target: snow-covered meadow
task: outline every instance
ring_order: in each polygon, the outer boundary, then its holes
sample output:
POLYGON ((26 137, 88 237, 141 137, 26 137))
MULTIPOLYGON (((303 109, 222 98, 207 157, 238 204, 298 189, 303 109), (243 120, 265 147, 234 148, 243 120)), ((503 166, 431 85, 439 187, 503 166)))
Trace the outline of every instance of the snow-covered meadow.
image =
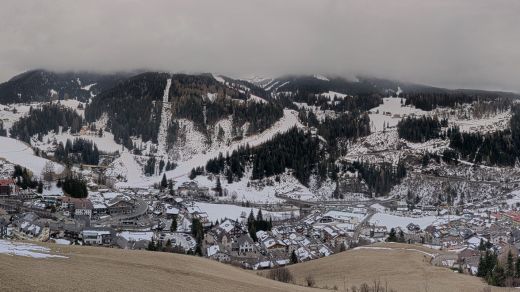
POLYGON ((394 228, 399 227, 405 229, 408 224, 412 223, 418 225, 422 229, 423 229, 430 225, 440 225, 445 224, 449 222, 449 220, 455 220, 461 218, 457 216, 430 216, 412 217, 408 217, 389 214, 383 213, 375 213, 369 221, 369 222, 378 226, 385 226, 388 228, 394 228))
MULTIPOLYGON (((49 160, 36 156, 34 152, 30 146, 18 140, 6 137, 0 137, 0 157, 14 164, 20 165, 26 168, 31 171, 34 175, 39 176, 44 168, 45 164, 50 161, 49 160)), ((54 162, 50 162, 54 165, 54 171, 57 173, 61 173, 64 169, 62 165, 54 162)))
MULTIPOLYGON (((259 208, 244 207, 228 204, 218 204, 199 202, 195 202, 193 206, 198 208, 202 211, 208 213, 208 219, 212 221, 221 220, 226 218, 234 220, 242 218, 247 218, 252 210, 254 215, 256 216, 258 212, 259 208)), ((283 219, 296 218, 299 214, 298 210, 291 211, 273 212, 262 210, 263 218, 271 218, 273 221, 283 219)))

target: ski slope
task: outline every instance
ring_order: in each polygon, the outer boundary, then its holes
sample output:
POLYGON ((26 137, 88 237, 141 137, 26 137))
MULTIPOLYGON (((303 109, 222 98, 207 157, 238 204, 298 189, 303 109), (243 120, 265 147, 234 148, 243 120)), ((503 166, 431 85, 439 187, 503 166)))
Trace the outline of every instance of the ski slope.
POLYGON ((170 124, 171 118, 171 105, 169 102, 169 92, 171 85, 172 80, 173 79, 169 78, 166 85, 163 96, 162 110, 161 115, 161 120, 159 128, 158 137, 158 151, 160 156, 167 157, 167 131, 170 124))
MULTIPOLYGON (((173 170, 165 172, 167 178, 176 180, 184 176, 188 176, 191 171, 194 167, 205 166, 206 162, 211 159, 217 157, 219 153, 231 152, 237 149, 241 146, 245 146, 248 144, 252 147, 260 145, 273 138, 276 134, 286 132, 294 126, 303 127, 298 119, 298 115, 297 111, 285 109, 284 112, 284 116, 269 129, 259 134, 246 137, 243 140, 232 143, 228 146, 224 146, 217 149, 211 149, 206 152, 196 154, 184 161, 178 162, 178 166, 173 170)), ((162 175, 161 176, 147 177, 141 176, 138 178, 127 178, 127 182, 122 182, 115 185, 118 187, 146 187, 154 184, 160 182, 162 175)))
MULTIPOLYGON (((30 170, 33 174, 37 176, 41 175, 43 169, 46 163, 50 161, 46 159, 36 156, 30 146, 18 140, 6 137, 0 137, 0 157, 14 164, 17 164, 30 170)), ((62 165, 52 162, 54 166, 54 171, 57 173, 61 173, 64 169, 62 165)))

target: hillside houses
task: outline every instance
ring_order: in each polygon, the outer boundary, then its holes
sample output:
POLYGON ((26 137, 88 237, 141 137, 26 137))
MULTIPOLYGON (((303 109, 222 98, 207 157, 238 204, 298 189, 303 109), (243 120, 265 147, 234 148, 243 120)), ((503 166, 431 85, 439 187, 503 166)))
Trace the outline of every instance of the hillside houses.
POLYGON ((0 177, 0 197, 17 196, 19 192, 19 188, 16 184, 15 180, 11 178, 5 178, 1 179, 0 177))

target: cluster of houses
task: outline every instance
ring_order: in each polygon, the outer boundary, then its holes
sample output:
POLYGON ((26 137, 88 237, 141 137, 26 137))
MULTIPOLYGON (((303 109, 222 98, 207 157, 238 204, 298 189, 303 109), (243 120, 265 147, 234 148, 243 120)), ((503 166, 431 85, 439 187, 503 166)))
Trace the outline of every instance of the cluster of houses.
POLYGON ((330 210, 325 212, 317 210, 306 216, 297 220, 275 221, 271 230, 259 230, 253 235, 248 232, 246 219, 239 221, 228 219, 213 227, 206 232, 204 240, 205 253, 207 257, 220 261, 240 265, 246 268, 257 269, 269 268, 286 265, 292 262, 302 262, 330 255, 346 249, 354 244, 356 230, 361 224, 366 214, 366 209, 352 208, 353 209, 340 211, 330 210))

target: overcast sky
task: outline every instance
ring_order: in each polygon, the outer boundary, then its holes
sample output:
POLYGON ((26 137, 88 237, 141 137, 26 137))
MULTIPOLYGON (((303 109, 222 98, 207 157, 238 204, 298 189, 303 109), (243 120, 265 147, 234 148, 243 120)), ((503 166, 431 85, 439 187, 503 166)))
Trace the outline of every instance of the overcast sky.
POLYGON ((348 76, 363 74, 449 87, 500 89, 520 92, 520 0, 358 0, 314 0, 231 0, 185 1, 163 0, 47 0, 2 0, 0 7, 0 81, 5 81, 15 74, 34 68, 45 68, 57 70, 89 70, 102 71, 144 69, 178 72, 214 72, 240 77, 253 75, 272 76, 294 73, 316 73, 348 76))

